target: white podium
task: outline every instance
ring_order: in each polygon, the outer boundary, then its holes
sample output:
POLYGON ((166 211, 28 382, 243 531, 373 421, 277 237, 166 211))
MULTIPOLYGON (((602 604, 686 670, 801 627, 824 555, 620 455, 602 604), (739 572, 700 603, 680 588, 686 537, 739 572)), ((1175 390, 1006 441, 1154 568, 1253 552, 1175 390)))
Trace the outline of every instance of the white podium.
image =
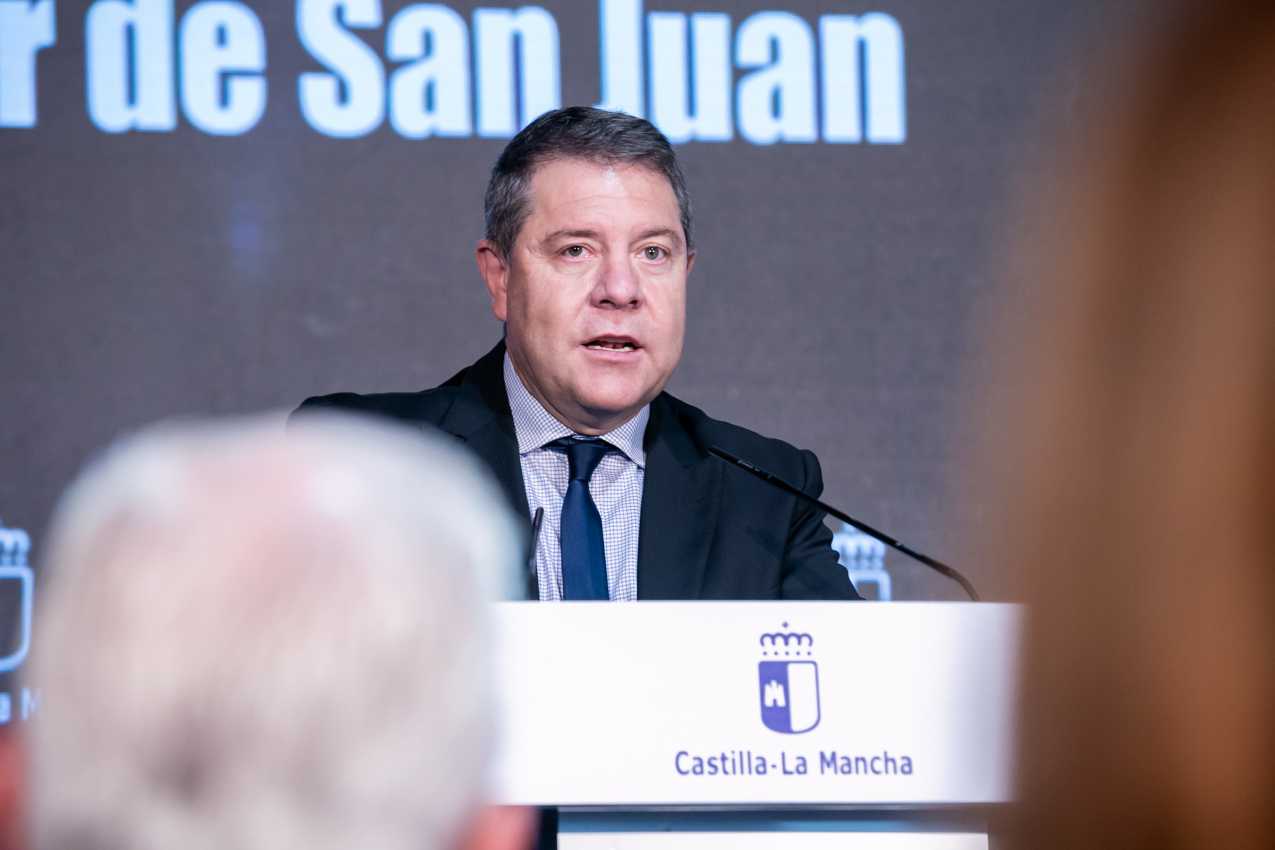
POLYGON ((505 706, 498 770, 498 796, 508 803, 564 806, 562 848, 856 847, 861 839, 875 847, 986 848, 986 831, 945 828, 970 823, 950 814, 1009 802, 1015 660, 1021 611, 1010 605, 950 603, 509 603, 498 606, 501 651, 498 670, 505 706), (775 838, 775 827, 796 829, 775 838))

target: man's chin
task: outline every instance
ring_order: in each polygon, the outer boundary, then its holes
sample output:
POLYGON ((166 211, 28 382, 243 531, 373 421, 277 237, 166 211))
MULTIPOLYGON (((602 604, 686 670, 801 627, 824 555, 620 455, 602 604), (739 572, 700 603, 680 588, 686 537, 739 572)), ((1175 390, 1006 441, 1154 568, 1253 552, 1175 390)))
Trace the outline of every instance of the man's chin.
POLYGON ((590 421, 605 422, 624 421, 636 414, 643 404, 641 399, 620 400, 616 399, 587 399, 582 406, 585 415, 590 421))
POLYGON ((592 424, 603 431, 609 431, 633 418, 647 402, 648 398, 646 393, 633 392, 600 394, 595 392, 584 398, 579 399, 584 421, 592 424))

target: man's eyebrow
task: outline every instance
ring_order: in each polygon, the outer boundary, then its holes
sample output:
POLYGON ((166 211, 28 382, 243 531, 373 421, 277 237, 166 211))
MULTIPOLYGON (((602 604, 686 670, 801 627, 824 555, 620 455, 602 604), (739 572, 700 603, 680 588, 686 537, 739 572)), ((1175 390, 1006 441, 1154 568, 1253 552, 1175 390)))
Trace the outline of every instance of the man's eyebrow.
POLYGON ((559 229, 548 234, 543 241, 548 242, 563 238, 576 238, 599 239, 600 235, 598 231, 590 229, 559 229))
MULTIPOLYGON (((587 228, 563 228, 547 234, 542 240, 547 243, 566 238, 572 238, 602 240, 602 236, 599 231, 587 228)), ((683 242, 681 234, 676 229, 665 227, 655 227, 640 232, 633 241, 639 241, 659 237, 665 237, 674 242, 680 248, 683 242)))
POLYGON ((682 236, 677 230, 666 227, 659 227, 646 230, 637 235, 636 241, 659 237, 664 237, 669 239, 675 243, 679 248, 682 244, 682 236))

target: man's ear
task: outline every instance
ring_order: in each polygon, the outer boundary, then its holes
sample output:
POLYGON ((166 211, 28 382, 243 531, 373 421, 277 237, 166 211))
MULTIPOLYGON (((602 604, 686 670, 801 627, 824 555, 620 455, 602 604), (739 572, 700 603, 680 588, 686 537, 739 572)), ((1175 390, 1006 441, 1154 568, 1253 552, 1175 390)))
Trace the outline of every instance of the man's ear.
POLYGON ((481 807, 470 820, 464 831, 457 850, 526 850, 530 847, 538 809, 518 806, 492 806, 481 807))
POLYGON ((697 255, 694 250, 690 250, 687 255, 687 268, 686 273, 688 277, 692 270, 697 255))
POLYGON ((475 255, 479 273, 483 278, 490 294, 492 309, 495 316, 502 321, 507 320, 507 289, 509 274, 509 268, 496 245, 485 239, 478 242, 475 255))

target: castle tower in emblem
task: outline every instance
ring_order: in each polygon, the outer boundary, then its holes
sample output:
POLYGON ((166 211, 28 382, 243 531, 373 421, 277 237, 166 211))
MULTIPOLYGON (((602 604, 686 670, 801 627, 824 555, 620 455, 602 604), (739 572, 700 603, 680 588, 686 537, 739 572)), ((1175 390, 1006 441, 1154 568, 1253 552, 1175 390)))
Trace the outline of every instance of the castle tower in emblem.
POLYGON ((761 717, 765 726, 773 731, 788 734, 797 734, 810 731, 818 725, 820 718, 820 708, 817 664, 813 658, 813 638, 810 634, 787 631, 789 625, 786 621, 782 626, 783 631, 763 633, 759 639, 762 658, 758 666, 758 676, 761 717))

